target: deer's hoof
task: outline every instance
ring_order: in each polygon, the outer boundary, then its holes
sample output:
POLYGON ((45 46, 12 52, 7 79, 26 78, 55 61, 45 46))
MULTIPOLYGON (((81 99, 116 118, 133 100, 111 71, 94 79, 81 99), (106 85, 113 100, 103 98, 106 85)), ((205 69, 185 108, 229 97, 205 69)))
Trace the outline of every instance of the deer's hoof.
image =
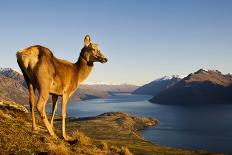
POLYGON ((73 141, 73 138, 69 136, 63 136, 64 140, 67 141, 73 141))
POLYGON ((32 127, 32 131, 35 133, 38 133, 39 129, 38 127, 32 127))
POLYGON ((55 135, 51 135, 52 137, 52 139, 57 140, 58 138, 58 136, 54 134, 55 135))

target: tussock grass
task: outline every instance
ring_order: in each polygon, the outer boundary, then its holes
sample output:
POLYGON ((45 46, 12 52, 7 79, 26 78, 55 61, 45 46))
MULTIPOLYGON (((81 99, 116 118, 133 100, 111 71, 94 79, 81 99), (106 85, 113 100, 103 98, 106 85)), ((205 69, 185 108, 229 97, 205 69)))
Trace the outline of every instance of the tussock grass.
POLYGON ((57 145, 58 144, 50 143, 48 145, 48 154, 53 155, 67 155, 71 154, 71 152, 67 146, 62 142, 61 143, 57 145))
POLYGON ((116 146, 112 145, 110 148, 110 150, 114 151, 115 152, 119 155, 133 155, 129 150, 127 147, 123 146, 120 148, 116 146))
POLYGON ((107 142, 103 141, 102 140, 98 146, 98 148, 104 151, 108 151, 109 150, 109 146, 107 142))
POLYGON ((80 132, 76 130, 75 129, 72 133, 72 136, 75 141, 77 141, 77 144, 80 145, 92 145, 92 140, 88 137, 82 132, 80 132))
POLYGON ((121 155, 133 155, 129 150, 127 147, 121 147, 121 149, 119 153, 121 155))

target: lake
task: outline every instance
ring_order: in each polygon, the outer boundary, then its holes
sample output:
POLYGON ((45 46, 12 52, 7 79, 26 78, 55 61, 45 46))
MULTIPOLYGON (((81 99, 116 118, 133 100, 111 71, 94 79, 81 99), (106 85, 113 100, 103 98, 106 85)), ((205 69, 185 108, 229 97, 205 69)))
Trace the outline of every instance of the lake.
POLYGON ((160 120, 160 124, 142 131, 143 135, 146 139, 158 144, 175 147, 197 149, 202 149, 210 151, 229 153, 232 153, 232 105, 226 105, 222 104, 214 105, 189 105, 185 106, 177 105, 168 105, 154 104, 147 101, 153 96, 140 95, 136 95, 124 93, 119 93, 105 99, 95 99, 70 103, 68 106, 68 116, 77 117, 95 116, 107 112, 117 112, 115 111, 125 112, 136 115, 156 118, 160 120))

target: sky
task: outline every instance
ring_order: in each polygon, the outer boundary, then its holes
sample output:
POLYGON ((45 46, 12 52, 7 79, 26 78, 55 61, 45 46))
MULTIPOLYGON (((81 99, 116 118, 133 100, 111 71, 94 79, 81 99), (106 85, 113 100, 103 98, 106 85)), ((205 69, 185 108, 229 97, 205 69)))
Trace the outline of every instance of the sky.
POLYGON ((102 52, 108 59, 108 63, 104 64, 96 63, 92 72, 85 83, 101 83, 120 84, 125 83, 141 85, 166 75, 187 75, 201 68, 219 70, 223 73, 232 73, 232 0, 121 0, 91 0, 87 1, 69 0, 58 0, 54 1, 40 0, 36 1, 26 0, 0 0, 0 67, 7 67, 18 68, 15 55, 18 50, 32 45, 39 44, 49 48, 53 52, 56 57, 74 62, 78 59, 80 51, 83 46, 83 39, 86 34, 90 34, 92 42, 98 43, 102 52))

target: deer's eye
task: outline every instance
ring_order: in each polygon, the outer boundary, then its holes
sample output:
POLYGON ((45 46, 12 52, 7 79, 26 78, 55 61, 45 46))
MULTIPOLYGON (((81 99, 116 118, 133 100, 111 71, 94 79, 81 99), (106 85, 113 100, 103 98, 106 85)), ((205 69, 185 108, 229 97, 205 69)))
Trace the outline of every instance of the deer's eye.
POLYGON ((95 50, 93 50, 93 54, 96 55, 97 53, 97 51, 95 50))

